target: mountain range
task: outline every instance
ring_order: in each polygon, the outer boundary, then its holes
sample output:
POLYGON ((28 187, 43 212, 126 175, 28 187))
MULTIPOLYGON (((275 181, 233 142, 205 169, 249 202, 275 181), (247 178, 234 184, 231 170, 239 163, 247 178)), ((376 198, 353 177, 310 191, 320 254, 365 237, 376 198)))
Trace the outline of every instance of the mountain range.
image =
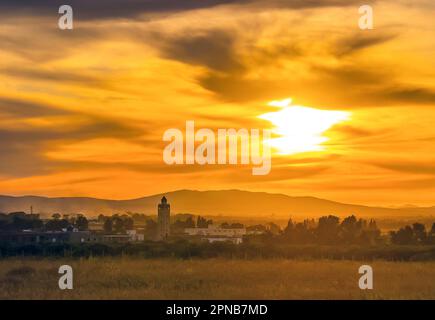
POLYGON ((158 194, 130 200, 111 200, 82 197, 66 197, 52 198, 37 196, 0 196, 0 212, 6 213, 20 211, 29 212, 31 205, 34 213, 39 213, 43 216, 48 216, 56 212, 64 214, 81 213, 91 217, 100 214, 110 215, 110 214, 130 212, 144 213, 148 215, 155 215, 157 211, 157 205, 162 197, 166 196, 170 204, 172 213, 183 213, 200 214, 206 216, 253 217, 287 217, 291 216, 295 218, 318 217, 324 215, 334 214, 341 217, 352 214, 363 217, 394 217, 435 216, 435 207, 417 207, 391 208, 346 204, 313 197, 294 197, 282 194, 277 194, 236 190, 201 191, 187 190, 179 190, 162 194, 158 194))

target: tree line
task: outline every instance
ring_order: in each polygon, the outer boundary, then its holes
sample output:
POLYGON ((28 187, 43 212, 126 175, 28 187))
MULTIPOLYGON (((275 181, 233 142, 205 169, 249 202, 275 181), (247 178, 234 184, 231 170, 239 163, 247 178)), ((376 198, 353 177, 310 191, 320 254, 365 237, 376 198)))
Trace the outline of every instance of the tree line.
MULTIPOLYGON (((375 220, 358 219, 356 216, 352 215, 345 218, 341 221, 337 216, 330 215, 321 217, 316 221, 313 219, 307 219, 302 222, 295 223, 290 219, 285 229, 279 232, 277 236, 284 242, 295 244, 311 244, 334 245, 338 244, 357 245, 374 245, 390 243, 397 245, 435 245, 435 223, 433 223, 431 228, 427 230, 425 225, 421 223, 415 223, 411 226, 405 226, 396 231, 390 231, 387 235, 382 235, 381 231, 378 227, 375 220)), ((271 236, 269 231, 269 238, 271 236)))
POLYGON ((57 213, 53 214, 51 219, 45 222, 41 219, 38 214, 27 214, 24 212, 13 212, 8 214, 0 213, 0 231, 15 232, 19 232, 24 230, 41 231, 54 231, 71 230, 76 229, 80 231, 88 230, 89 221, 85 216, 80 214, 74 215, 66 215, 62 216, 57 213))
POLYGON ((320 217, 317 222, 313 219, 307 219, 302 222, 295 223, 290 219, 286 227, 281 234, 283 240, 291 243, 302 244, 323 244, 327 245, 342 244, 362 244, 375 245, 381 241, 381 232, 377 225, 375 220, 371 219, 369 221, 364 219, 357 219, 354 215, 344 218, 340 223, 340 218, 332 215, 320 217))
POLYGON ((322 259, 375 260, 379 259, 399 261, 435 261, 435 248, 431 246, 405 246, 387 245, 367 246, 345 245, 321 245, 317 244, 305 245, 274 242, 268 243, 251 241, 247 241, 239 245, 224 242, 216 243, 210 243, 196 240, 190 241, 183 239, 175 239, 167 242, 146 241, 141 243, 128 243, 122 244, 110 243, 90 243, 76 244, 66 243, 24 244, 0 243, 0 258, 19 256, 41 256, 53 258, 76 257, 75 258, 131 256, 153 259, 158 258, 166 258, 187 259, 196 258, 203 259, 214 258, 237 259, 293 259, 297 258, 308 259, 322 259))
MULTIPOLYGON (((258 225, 250 226, 246 228, 250 235, 245 240, 265 242, 279 241, 290 244, 310 244, 333 245, 341 244, 354 245, 374 245, 390 243, 397 245, 435 245, 435 223, 428 229, 423 223, 416 223, 402 227, 383 236, 374 219, 358 219, 354 214, 341 220, 338 216, 330 215, 314 219, 306 219, 301 222, 296 222, 290 219, 283 231, 277 224, 258 225)), ((68 215, 53 214, 51 219, 44 221, 36 214, 27 214, 23 212, 13 212, 8 214, 0 213, 0 231, 21 231, 25 230, 42 231, 71 231, 75 229, 82 231, 88 230, 89 220, 82 214, 68 215)), ((153 219, 144 215, 134 214, 116 214, 112 216, 99 215, 96 221, 103 225, 104 233, 124 233, 128 230, 134 229, 136 222, 144 226, 144 232, 151 240, 157 231, 157 222, 153 219)), ((176 219, 171 225, 171 232, 174 236, 182 237, 186 228, 206 228, 214 222, 198 215, 195 220, 193 215, 183 215, 184 219, 176 219)), ((219 226, 223 228, 244 228, 244 224, 236 223, 224 223, 219 226)))
POLYGON ((426 225, 419 223, 415 223, 411 226, 407 226, 403 227, 396 231, 390 231, 391 242, 395 244, 402 245, 412 245, 431 244, 435 244, 435 223, 433 223, 430 230, 426 230, 426 225))

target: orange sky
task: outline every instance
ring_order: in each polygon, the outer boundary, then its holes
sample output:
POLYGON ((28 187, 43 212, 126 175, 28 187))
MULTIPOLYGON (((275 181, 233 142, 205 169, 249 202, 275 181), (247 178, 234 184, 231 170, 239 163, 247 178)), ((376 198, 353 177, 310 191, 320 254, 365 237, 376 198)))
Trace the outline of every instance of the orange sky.
MULTIPOLYGON (((432 1, 372 1, 375 17, 375 30, 358 29, 358 1, 312 1, 305 5, 300 1, 229 1, 217 6, 206 0, 200 8, 190 5, 174 5, 174 1, 161 1, 161 6, 143 7, 133 0, 127 0, 124 9, 119 11, 112 0, 106 10, 100 10, 97 0, 87 7, 80 0, 75 8, 74 31, 57 30, 57 8, 44 1, 33 11, 7 0, 0 17, 0 194, 63 196, 88 196, 119 199, 131 198, 178 189, 239 189, 314 196, 350 203, 389 205, 435 205, 435 6, 432 1), (275 150, 272 161, 272 172, 266 176, 252 176, 251 167, 229 166, 168 166, 162 160, 164 130, 171 128, 184 129, 186 120, 194 120, 197 128, 274 128, 273 123, 261 116, 280 111, 269 102, 292 97, 294 105, 339 112, 348 115, 321 134, 325 139, 320 149, 283 154, 275 150), (128 2, 133 2, 132 11, 128 11, 128 2)), ((308 118, 300 131, 313 122, 308 118)))

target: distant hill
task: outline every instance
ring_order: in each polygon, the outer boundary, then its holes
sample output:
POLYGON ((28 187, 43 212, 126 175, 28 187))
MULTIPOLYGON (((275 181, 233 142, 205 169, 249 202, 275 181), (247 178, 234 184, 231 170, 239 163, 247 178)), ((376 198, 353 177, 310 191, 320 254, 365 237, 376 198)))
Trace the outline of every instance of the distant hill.
POLYGON ((82 213, 89 216, 104 214, 124 213, 128 211, 149 214, 156 214, 156 208, 163 194, 167 197, 173 213, 188 213, 206 215, 216 215, 240 217, 287 217, 291 216, 295 218, 318 217, 322 215, 333 214, 341 216, 352 214, 365 217, 394 217, 435 216, 435 207, 390 208, 374 207, 347 204, 311 197, 293 197, 281 194, 274 194, 262 192, 252 192, 236 190, 204 191, 181 190, 130 200, 109 200, 79 197, 52 198, 32 196, 15 197, 9 196, 0 196, 0 212, 28 211, 32 205, 34 212, 48 215, 57 212, 66 214, 71 213, 82 213))

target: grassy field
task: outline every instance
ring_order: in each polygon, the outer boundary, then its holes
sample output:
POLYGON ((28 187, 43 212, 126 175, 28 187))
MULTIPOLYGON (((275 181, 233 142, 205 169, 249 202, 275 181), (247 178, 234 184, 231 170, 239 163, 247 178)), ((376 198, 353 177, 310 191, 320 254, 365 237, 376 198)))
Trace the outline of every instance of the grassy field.
POLYGON ((16 259, 0 260, 0 299, 435 299, 435 262, 386 262, 380 261, 369 263, 374 269, 374 289, 362 291, 358 287, 358 269, 362 262, 318 260, 305 261, 299 260, 227 260, 223 259, 209 260, 149 260, 129 258, 100 258, 77 260, 54 260, 16 259), (58 267, 63 264, 72 265, 74 272, 74 289, 62 291, 58 288, 58 267))

